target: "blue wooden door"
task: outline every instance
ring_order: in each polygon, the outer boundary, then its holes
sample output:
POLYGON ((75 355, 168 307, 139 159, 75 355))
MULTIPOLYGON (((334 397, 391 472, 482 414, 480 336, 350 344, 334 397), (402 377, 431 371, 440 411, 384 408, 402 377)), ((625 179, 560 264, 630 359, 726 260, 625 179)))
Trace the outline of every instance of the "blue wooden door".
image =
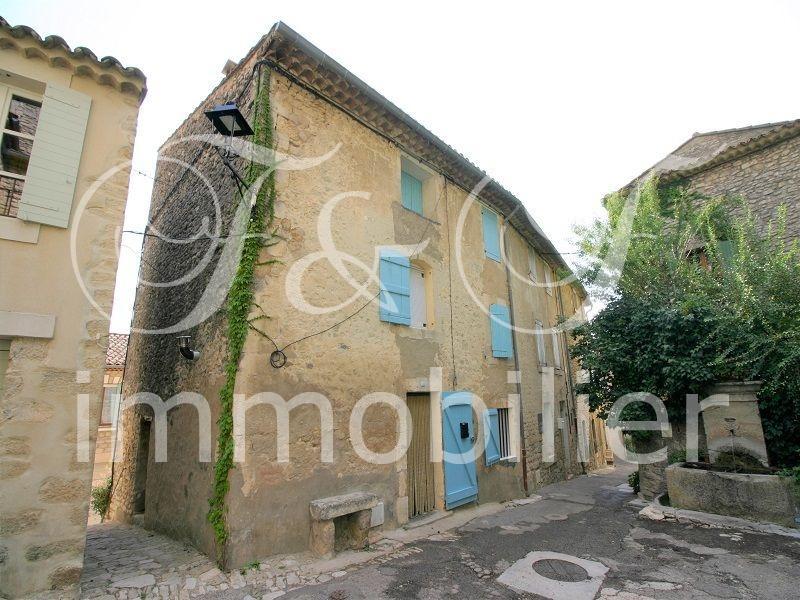
POLYGON ((472 395, 468 392, 443 392, 442 401, 445 496, 445 504, 448 509, 476 500, 478 491, 476 472, 474 444, 477 438, 472 409, 472 395))

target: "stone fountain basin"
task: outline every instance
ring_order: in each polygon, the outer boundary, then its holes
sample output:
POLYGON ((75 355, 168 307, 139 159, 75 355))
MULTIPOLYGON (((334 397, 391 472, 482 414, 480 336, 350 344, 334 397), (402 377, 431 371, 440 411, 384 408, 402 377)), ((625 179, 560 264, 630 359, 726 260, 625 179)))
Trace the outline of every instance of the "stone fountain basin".
POLYGON ((666 468, 667 488, 671 507, 731 516, 762 522, 774 523, 789 527, 800 527, 796 520, 800 515, 800 495, 791 480, 770 474, 725 472, 720 470, 699 468, 696 464, 677 463, 666 468))

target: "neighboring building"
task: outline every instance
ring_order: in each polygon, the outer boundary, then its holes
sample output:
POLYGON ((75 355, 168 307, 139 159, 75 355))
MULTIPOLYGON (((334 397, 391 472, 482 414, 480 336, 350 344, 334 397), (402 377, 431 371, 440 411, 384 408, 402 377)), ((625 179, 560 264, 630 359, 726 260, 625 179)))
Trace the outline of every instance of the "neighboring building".
POLYGON ((0 535, 0 596, 26 598, 38 590, 74 586, 81 574, 92 471, 92 445, 99 414, 108 321, 95 306, 110 314, 117 266, 117 233, 122 224, 138 113, 145 91, 145 78, 138 69, 122 67, 113 57, 99 59, 85 47, 73 50, 57 35, 42 39, 29 27, 13 27, 0 17, 0 105, 3 130, 0 151, 0 353, 0 535), (92 194, 87 194, 109 169, 125 167, 92 194), (78 417, 79 406, 88 408, 87 420, 78 417))
MULTIPOLYGON (((377 253, 383 295, 398 300, 394 308, 373 303, 330 331, 291 345, 284 368, 270 367, 271 342, 254 332, 248 334, 236 380, 236 394, 279 393, 287 402, 301 392, 319 392, 332 402, 334 423, 333 463, 321 461, 320 413, 313 405, 294 408, 290 418, 289 462, 277 462, 275 410, 256 406, 247 413, 246 458, 230 471, 225 513, 230 537, 223 553, 227 567, 239 567, 259 557, 314 548, 310 502, 355 492, 374 495, 379 503, 365 516, 374 536, 431 510, 520 497, 546 484, 584 471, 577 454, 577 416, 566 334, 548 332, 566 311, 575 311, 586 299, 581 286, 557 284, 557 273, 569 268, 518 200, 494 181, 478 191, 479 200, 464 213, 462 239, 457 239, 460 212, 484 174, 450 147, 288 27, 279 23, 254 47, 167 141, 154 188, 150 221, 165 238, 192 238, 209 216, 215 229, 213 198, 201 180, 172 159, 189 163, 210 182, 221 201, 221 230, 228 232, 239 201, 230 177, 213 147, 180 139, 213 131, 203 112, 233 98, 251 123, 259 73, 267 78, 277 151, 301 157, 320 156, 341 145, 327 160, 309 169, 277 172, 274 242, 263 250, 255 273, 255 301, 270 317, 253 322, 283 346, 344 319, 366 300, 362 299, 330 314, 307 314, 286 297, 287 276, 300 260, 321 249, 316 229, 323 205, 342 192, 361 189, 371 196, 343 198, 335 210, 330 229, 338 248, 371 265, 377 253), (408 452, 383 464, 366 463, 355 451, 348 431, 351 412, 359 399, 372 392, 390 392, 406 401, 416 433, 408 452), (482 439, 484 419, 493 437, 488 455, 465 465, 429 461, 430 453, 482 439), (552 461, 542 457, 542 435, 555 430, 552 461), (416 249, 409 260, 385 250, 396 244, 416 249), (552 373, 553 404, 543 404, 543 385, 552 373), (473 418, 471 408, 478 396, 490 410, 473 418), (521 394, 521 414, 510 409, 509 395, 521 394), (542 334, 512 333, 502 322, 542 334), (521 453, 513 451, 522 434, 521 453)), ((141 405, 122 412, 124 456, 112 504, 113 517, 125 521, 142 512, 145 526, 188 541, 213 557, 217 549, 207 515, 215 465, 198 459, 198 412, 190 405, 172 407, 167 418, 168 461, 154 462, 153 414, 141 405)), ((155 392, 165 401, 180 391, 201 393, 211 404, 212 443, 216 444, 220 391, 228 345, 224 308, 188 331, 201 357, 192 363, 179 355, 175 335, 131 335, 123 392, 125 399, 138 392, 155 392)), ((133 324, 138 331, 170 327, 190 313, 207 291, 220 252, 199 275, 175 287, 139 286, 133 324)), ((143 279, 168 282, 194 270, 211 243, 207 238, 180 244, 149 236, 144 243, 143 279)), ((353 292, 323 259, 305 273, 301 289, 309 303, 324 306, 341 302, 353 292)), ((391 451, 398 433, 394 411, 371 408, 364 417, 363 438, 373 452, 391 451)))
POLYGON ((705 133, 697 133, 649 170, 628 185, 627 189, 648 174, 658 175, 661 184, 680 182, 687 184, 691 190, 707 196, 742 196, 756 218, 765 224, 776 217, 779 206, 787 205, 787 234, 793 238, 800 238, 800 119, 788 121, 705 133))
POLYGON ((103 398, 94 456, 94 467, 92 481, 92 486, 101 486, 112 473, 112 466, 116 437, 117 419, 128 340, 128 334, 110 333, 109 338, 106 359, 102 393, 103 398))

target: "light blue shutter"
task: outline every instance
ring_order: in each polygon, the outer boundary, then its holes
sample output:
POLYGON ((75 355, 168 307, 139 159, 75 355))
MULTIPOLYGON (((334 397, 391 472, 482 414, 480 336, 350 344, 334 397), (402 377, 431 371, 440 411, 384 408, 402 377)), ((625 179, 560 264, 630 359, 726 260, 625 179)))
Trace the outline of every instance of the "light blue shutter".
POLYGON ((401 174, 401 186, 402 202, 403 206, 419 214, 423 214, 422 197, 422 181, 404 171, 401 174))
POLYGON ((20 219, 63 228, 68 226, 91 103, 91 97, 70 89, 47 83, 45 91, 18 213, 20 219))
POLYGON ((486 256, 491 259, 500 262, 500 241, 497 214, 489 209, 482 208, 482 214, 483 232, 485 251, 486 256))
POLYGON ((410 262, 409 258, 391 250, 382 250, 380 257, 380 284, 381 288, 379 310, 380 320, 405 325, 410 325, 411 321, 410 312, 410 262))
POLYGON ((499 442, 500 437, 499 428, 499 421, 497 409, 487 409, 484 413, 485 458, 485 465, 489 466, 499 461, 501 457, 499 442))
POLYGON ((510 317, 508 307, 500 304, 494 304, 490 306, 490 318, 492 345, 492 353, 493 357, 502 358, 508 358, 512 356, 512 335, 510 325, 510 317))

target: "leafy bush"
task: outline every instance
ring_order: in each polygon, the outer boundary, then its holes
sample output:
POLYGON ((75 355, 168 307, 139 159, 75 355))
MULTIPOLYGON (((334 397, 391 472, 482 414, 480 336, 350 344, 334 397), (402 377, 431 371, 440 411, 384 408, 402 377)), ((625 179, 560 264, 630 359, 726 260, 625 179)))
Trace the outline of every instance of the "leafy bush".
MULTIPOLYGON (((685 414, 685 394, 704 394, 711 383, 729 380, 763 380, 759 403, 770 462, 781 467, 800 464, 800 296, 800 248, 797 241, 786 242, 785 209, 771 225, 758 224, 740 199, 699 197, 678 186, 659 188, 657 180, 649 180, 642 188, 636 206, 618 193, 605 198, 609 219, 579 230, 582 263, 579 270, 586 286, 606 304, 594 319, 575 330, 574 354, 590 372, 590 382, 581 385, 578 391, 589 395, 589 406, 603 417, 618 398, 630 392, 649 392, 663 399, 671 421, 681 421, 685 414), (618 235, 626 227, 630 228, 628 235, 618 235), (613 256, 625 256, 614 264, 613 256)), ((631 404, 622 416, 626 419, 652 419, 648 406, 631 404)))
POLYGON ((640 491, 640 478, 638 469, 630 474, 629 473, 628 479, 628 483, 637 495, 640 491))
POLYGON ((102 486, 92 487, 91 496, 91 508, 104 520, 107 514, 110 505, 112 493, 112 478, 108 477, 102 486))

